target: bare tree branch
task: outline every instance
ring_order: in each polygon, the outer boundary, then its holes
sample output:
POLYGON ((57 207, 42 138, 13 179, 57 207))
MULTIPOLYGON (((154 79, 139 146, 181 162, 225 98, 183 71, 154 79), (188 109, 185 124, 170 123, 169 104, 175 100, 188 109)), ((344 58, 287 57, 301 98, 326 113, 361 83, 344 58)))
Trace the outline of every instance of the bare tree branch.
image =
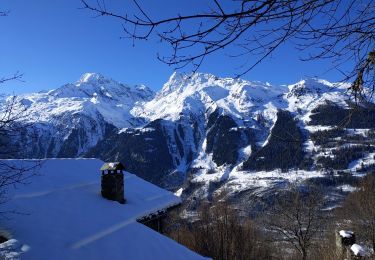
POLYGON ((4 77, 0 78, 0 85, 6 82, 14 80, 22 81, 23 74, 19 72, 14 73, 12 76, 6 77, 4 77))
POLYGON ((322 216, 322 209, 324 206, 324 202, 321 193, 318 189, 309 186, 305 192, 299 190, 300 188, 293 185, 290 190, 285 195, 281 195, 270 212, 264 220, 266 229, 274 234, 274 242, 284 242, 294 248, 300 255, 302 259, 307 259, 310 250, 313 245, 318 243, 324 229, 326 220, 322 216))
POLYGON ((125 36, 134 40, 146 40, 154 35, 171 47, 170 55, 158 55, 158 59, 167 64, 180 68, 191 66, 195 72, 207 56, 228 49, 230 56, 239 58, 248 57, 247 61, 240 66, 241 70, 237 76, 241 76, 250 71, 286 42, 293 42, 298 50, 303 50, 306 56, 301 60, 332 59, 333 68, 341 72, 344 76, 343 80, 353 82, 351 89, 356 100, 362 99, 374 91, 374 79, 375 23, 375 5, 373 1, 367 0, 310 0, 302 1, 278 0, 234 1, 229 5, 223 5, 217 0, 213 0, 213 6, 207 10, 200 6, 195 14, 178 15, 172 14, 168 18, 154 19, 155 13, 148 13, 142 6, 138 0, 133 0, 134 8, 125 7, 125 10, 136 10, 121 12, 111 11, 103 4, 92 3, 88 0, 81 0, 84 9, 89 10, 99 16, 108 16, 118 19, 123 25, 125 36), (353 63, 351 71, 344 71, 343 66, 348 63, 353 63))

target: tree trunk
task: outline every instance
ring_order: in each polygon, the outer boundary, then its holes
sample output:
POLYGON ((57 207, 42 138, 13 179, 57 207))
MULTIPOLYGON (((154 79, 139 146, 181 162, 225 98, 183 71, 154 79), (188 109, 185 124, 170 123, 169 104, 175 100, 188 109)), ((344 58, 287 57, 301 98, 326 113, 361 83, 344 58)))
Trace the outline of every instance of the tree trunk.
POLYGON ((307 258, 307 253, 305 249, 302 249, 302 260, 306 260, 307 258))

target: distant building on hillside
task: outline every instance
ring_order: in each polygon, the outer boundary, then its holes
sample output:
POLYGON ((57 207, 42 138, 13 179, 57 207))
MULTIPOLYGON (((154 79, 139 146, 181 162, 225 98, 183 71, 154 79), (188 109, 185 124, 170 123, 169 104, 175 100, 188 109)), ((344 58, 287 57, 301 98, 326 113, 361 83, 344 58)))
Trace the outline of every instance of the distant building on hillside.
POLYGON ((356 237, 353 231, 341 230, 337 232, 336 233, 336 240, 337 256, 341 259, 346 259, 350 260, 351 259, 355 260, 360 259, 371 259, 368 257, 371 257, 368 253, 366 248, 358 244, 356 244, 356 237))
POLYGON ((124 166, 119 162, 110 162, 105 164, 100 168, 101 174, 102 172, 101 179, 101 193, 104 198, 111 200, 117 201, 120 203, 124 204, 126 201, 124 197, 124 173, 123 175, 124 166))
POLYGON ((336 231, 336 241, 337 255, 344 259, 344 258, 349 259, 350 255, 350 247, 356 242, 356 238, 354 232, 345 230, 339 230, 341 231, 336 231))

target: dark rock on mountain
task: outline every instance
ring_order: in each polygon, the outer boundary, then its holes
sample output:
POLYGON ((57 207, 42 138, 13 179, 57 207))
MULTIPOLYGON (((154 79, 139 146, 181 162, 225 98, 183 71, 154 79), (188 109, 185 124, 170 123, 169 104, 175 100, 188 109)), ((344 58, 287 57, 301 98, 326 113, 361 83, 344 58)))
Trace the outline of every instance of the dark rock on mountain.
POLYGON ((163 120, 158 120, 151 122, 141 129, 130 129, 120 133, 114 133, 101 141, 85 155, 88 157, 98 157, 106 161, 119 161, 124 162, 124 165, 127 171, 135 173, 139 176, 151 182, 158 184, 162 183, 166 173, 171 171, 174 167, 172 156, 169 151, 168 138, 163 120))
POLYGON ((298 167, 302 161, 305 153, 303 150, 303 143, 305 139, 300 128, 298 127, 297 122, 290 112, 279 110, 277 114, 277 119, 266 145, 262 147, 257 148, 243 165, 243 169, 248 170, 271 170, 279 168, 285 171, 292 168, 298 167))
POLYGON ((330 102, 326 102, 326 104, 318 106, 318 107, 312 110, 310 125, 321 125, 334 126, 346 128, 375 128, 375 106, 372 104, 366 104, 364 107, 363 105, 349 104, 349 108, 345 108, 341 107, 334 103, 330 102))
POLYGON ((219 115, 215 112, 210 115, 210 118, 208 124, 207 136, 207 140, 206 153, 213 153, 213 159, 215 163, 219 166, 226 164, 236 164, 238 157, 238 149, 241 147, 243 140, 242 140, 240 131, 238 131, 236 122, 230 117, 225 115, 219 115), (213 119, 214 116, 217 116, 216 120, 213 119))

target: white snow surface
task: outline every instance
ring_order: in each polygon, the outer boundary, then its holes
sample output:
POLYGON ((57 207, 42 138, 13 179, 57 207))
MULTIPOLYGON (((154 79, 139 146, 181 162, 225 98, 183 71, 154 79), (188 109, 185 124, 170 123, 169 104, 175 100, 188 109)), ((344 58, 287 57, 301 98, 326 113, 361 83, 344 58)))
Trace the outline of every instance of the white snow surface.
POLYGON ((366 256, 366 252, 365 248, 360 245, 356 244, 353 244, 350 249, 351 249, 351 251, 355 254, 353 255, 358 256, 362 257, 366 256))
POLYGON ((347 184, 343 185, 341 185, 337 187, 337 189, 342 191, 345 192, 354 192, 357 188, 347 184))
POLYGON ((18 240, 14 239, 9 239, 9 240, 5 242, 0 244, 0 258, 6 260, 19 259, 22 253, 27 252, 30 248, 29 246, 25 245, 21 245, 18 240))
MULTIPOLYGON (((4 205, 9 210, 14 210, 21 214, 13 214, 2 222, 2 227, 12 235, 13 239, 0 247, 15 250, 6 253, 9 259, 16 259, 20 257, 26 259, 191 259, 202 259, 204 258, 172 240, 137 222, 139 218, 180 203, 180 199, 172 193, 147 182, 130 173, 125 172, 125 197, 127 201, 125 205, 102 198, 100 194, 100 174, 99 169, 103 162, 96 159, 44 159, 38 175, 32 177, 29 184, 20 186, 9 192, 10 201, 4 205)), ((18 160, 8 160, 7 163, 17 164, 26 162, 18 160)))
POLYGON ((352 237, 354 233, 351 231, 344 230, 340 230, 339 232, 340 236, 344 238, 348 238, 352 237))
POLYGON ((363 158, 361 158, 357 160, 355 160, 349 164, 349 169, 353 172, 355 172, 365 166, 367 166, 371 165, 375 163, 375 153, 369 153, 363 158))

